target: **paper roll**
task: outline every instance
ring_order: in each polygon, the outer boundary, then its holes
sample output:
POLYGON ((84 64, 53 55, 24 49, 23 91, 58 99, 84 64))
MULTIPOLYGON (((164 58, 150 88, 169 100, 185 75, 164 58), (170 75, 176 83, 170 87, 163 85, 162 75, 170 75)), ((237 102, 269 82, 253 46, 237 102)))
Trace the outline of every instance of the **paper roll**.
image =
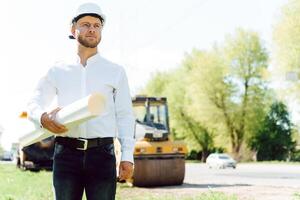
MULTIPOLYGON (((57 113, 56 120, 60 123, 64 125, 69 128, 80 125, 82 123, 90 119, 98 116, 104 111, 106 102, 105 97, 99 93, 95 93, 77 101, 63 108, 57 113)), ((49 131, 41 128, 39 124, 37 124, 27 119, 28 125, 24 135, 19 139, 21 147, 27 146, 42 140, 54 134, 49 131)))

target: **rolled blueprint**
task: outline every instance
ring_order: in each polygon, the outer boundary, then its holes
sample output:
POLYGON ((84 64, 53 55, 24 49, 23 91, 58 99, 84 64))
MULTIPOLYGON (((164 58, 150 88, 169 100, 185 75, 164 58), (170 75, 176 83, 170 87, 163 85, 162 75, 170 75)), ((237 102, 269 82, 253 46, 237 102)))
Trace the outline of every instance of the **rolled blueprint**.
MULTIPOLYGON (((64 107, 57 113, 56 120, 60 123, 64 125, 69 128, 80 125, 82 123, 87 121, 92 118, 99 116, 103 112, 105 108, 105 100, 104 96, 98 93, 95 93, 76 101, 65 107, 64 107)), ((26 133, 19 139, 21 147, 24 147, 32 144, 42 140, 55 134, 47 130, 40 127, 40 125, 29 120, 27 120, 27 124, 25 130, 26 133)))

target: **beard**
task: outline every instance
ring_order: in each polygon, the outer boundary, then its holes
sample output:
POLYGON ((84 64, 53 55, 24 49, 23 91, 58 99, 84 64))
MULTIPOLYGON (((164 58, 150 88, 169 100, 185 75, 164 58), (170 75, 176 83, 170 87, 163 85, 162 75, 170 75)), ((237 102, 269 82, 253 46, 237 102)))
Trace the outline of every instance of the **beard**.
POLYGON ((101 37, 97 40, 93 42, 91 42, 85 39, 80 35, 79 34, 78 41, 78 42, 83 46, 87 48, 96 48, 100 42, 101 41, 101 37))

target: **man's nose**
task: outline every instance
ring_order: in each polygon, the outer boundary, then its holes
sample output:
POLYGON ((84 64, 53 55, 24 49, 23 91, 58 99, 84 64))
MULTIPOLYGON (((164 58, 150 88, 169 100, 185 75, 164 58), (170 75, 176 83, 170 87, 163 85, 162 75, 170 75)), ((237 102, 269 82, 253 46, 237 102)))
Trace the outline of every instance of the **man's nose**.
POLYGON ((94 26, 90 26, 92 27, 89 27, 89 32, 91 33, 95 33, 96 32, 96 28, 94 26))

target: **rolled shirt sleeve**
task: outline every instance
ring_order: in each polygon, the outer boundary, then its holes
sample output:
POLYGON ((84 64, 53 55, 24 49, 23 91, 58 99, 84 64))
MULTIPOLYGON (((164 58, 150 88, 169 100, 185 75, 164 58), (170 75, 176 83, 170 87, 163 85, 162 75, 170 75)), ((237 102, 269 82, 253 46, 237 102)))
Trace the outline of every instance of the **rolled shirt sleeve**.
POLYGON ((132 163, 134 163, 133 155, 135 142, 134 135, 134 125, 135 121, 132 106, 132 102, 129 90, 128 82, 126 74, 124 70, 122 69, 120 73, 118 86, 116 90, 115 102, 116 114, 116 119, 118 134, 118 139, 121 145, 121 161, 128 161, 132 163))

